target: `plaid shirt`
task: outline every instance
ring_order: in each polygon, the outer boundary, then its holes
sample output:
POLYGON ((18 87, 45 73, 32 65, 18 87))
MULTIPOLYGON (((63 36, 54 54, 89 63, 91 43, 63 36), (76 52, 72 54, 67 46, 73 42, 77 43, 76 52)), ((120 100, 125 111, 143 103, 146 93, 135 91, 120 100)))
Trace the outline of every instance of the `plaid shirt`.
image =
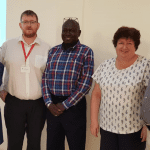
POLYGON ((67 109, 72 106, 79 102, 88 92, 90 89, 92 83, 92 79, 91 77, 93 73, 94 59, 93 55, 93 51, 88 47, 79 43, 81 42, 79 40, 78 43, 73 47, 66 50, 63 50, 63 48, 62 44, 54 47, 49 51, 48 59, 47 61, 46 68, 43 75, 42 80, 42 91, 44 100, 46 105, 53 102, 52 101, 51 96, 50 92, 51 93, 57 96, 69 96, 66 100, 62 102, 63 106, 67 109))

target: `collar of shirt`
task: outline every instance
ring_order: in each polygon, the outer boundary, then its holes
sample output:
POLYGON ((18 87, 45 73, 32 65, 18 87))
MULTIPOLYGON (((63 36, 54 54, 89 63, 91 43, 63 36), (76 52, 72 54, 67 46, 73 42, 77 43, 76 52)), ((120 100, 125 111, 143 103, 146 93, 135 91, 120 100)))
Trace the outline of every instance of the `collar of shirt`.
POLYGON ((77 44, 76 44, 72 47, 71 47, 66 50, 64 48, 64 43, 62 43, 61 48, 63 51, 68 52, 75 50, 80 44, 80 41, 78 40, 77 44))
MULTIPOLYGON (((32 43, 29 45, 35 44, 35 43, 40 45, 41 43, 40 39, 37 37, 36 38, 33 43, 32 43)), ((28 45, 24 40, 23 37, 24 36, 20 36, 18 40, 18 42, 19 42, 23 41, 24 43, 28 45)))

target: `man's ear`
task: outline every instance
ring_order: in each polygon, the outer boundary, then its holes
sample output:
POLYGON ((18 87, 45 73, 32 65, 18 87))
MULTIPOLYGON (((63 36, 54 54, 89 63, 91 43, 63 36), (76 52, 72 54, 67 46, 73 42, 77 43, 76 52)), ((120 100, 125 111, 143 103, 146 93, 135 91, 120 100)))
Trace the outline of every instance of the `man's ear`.
POLYGON ((19 23, 20 28, 22 29, 22 25, 23 24, 19 23))
POLYGON ((40 26, 40 23, 38 23, 38 30, 40 26))
POLYGON ((78 36, 79 38, 81 34, 81 30, 77 31, 79 32, 79 36, 78 36))

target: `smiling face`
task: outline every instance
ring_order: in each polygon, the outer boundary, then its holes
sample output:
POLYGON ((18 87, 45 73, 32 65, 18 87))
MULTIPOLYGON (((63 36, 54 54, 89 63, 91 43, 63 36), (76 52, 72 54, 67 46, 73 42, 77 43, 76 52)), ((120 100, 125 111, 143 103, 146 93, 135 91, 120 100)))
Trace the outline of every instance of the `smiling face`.
POLYGON ((78 41, 78 37, 79 37, 81 33, 81 29, 80 31, 79 28, 75 22, 71 20, 68 21, 67 21, 63 24, 62 31, 62 39, 64 43, 68 43, 71 44, 77 41, 78 41))
POLYGON ((38 23, 36 18, 34 14, 33 16, 27 15, 23 15, 22 18, 22 22, 20 23, 19 24, 20 27, 24 36, 30 38, 28 37, 32 37, 36 36, 37 31, 39 28, 40 24, 38 23))
POLYGON ((121 58, 126 58, 127 59, 132 58, 135 54, 135 52, 136 48, 135 50, 135 45, 133 40, 129 38, 128 39, 124 38, 120 38, 117 43, 116 50, 117 56, 121 58))

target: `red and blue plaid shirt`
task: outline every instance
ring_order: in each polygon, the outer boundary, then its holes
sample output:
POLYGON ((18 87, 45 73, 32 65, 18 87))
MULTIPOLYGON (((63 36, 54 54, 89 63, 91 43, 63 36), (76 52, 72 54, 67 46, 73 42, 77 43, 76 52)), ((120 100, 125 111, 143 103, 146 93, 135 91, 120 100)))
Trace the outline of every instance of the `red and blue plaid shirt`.
POLYGON ((67 109, 72 106, 79 102, 88 92, 90 89, 92 83, 92 79, 91 77, 93 73, 94 63, 93 50, 88 47, 84 45, 80 44, 79 40, 78 43, 73 47, 66 50, 64 50, 62 44, 57 46, 53 47, 49 52, 48 58, 46 66, 42 79, 42 91, 44 100, 46 105, 50 103, 52 103, 51 94, 51 93, 55 95, 56 96, 69 96, 66 100, 62 102, 63 106, 67 109))

